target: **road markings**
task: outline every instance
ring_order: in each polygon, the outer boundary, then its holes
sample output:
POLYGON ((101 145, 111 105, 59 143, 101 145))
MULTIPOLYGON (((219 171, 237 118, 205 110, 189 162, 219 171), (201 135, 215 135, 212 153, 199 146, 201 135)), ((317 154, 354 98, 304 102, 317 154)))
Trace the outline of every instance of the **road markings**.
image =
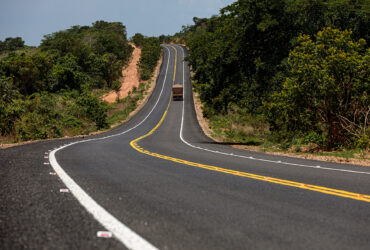
POLYGON ((213 171, 257 180, 288 186, 303 189, 309 190, 332 195, 361 201, 370 202, 370 195, 361 194, 337 189, 297 182, 282 179, 259 175, 253 174, 251 173, 222 168, 220 167, 198 163, 185 160, 156 153, 146 150, 139 146, 138 142, 147 137, 153 134, 163 122, 168 112, 171 103, 172 95, 171 96, 169 102, 165 111, 161 119, 155 127, 150 131, 146 134, 142 136, 131 141, 130 144, 134 149, 141 153, 155 157, 189 166, 191 166, 213 171))
MULTIPOLYGON (((284 162, 279 160, 277 161, 270 160, 259 158, 255 158, 251 156, 238 155, 236 154, 217 151, 209 149, 196 146, 186 141, 183 137, 183 130, 184 116, 185 112, 184 111, 184 103, 183 104, 182 119, 181 123, 180 134, 180 139, 187 145, 193 148, 213 153, 236 157, 253 160, 266 162, 290 166, 295 166, 309 168, 314 168, 324 170, 335 171, 351 173, 358 174, 363 174, 370 175, 370 172, 361 171, 357 171, 344 169, 340 169, 325 167, 308 165, 291 163, 289 162, 284 162)), ((184 97, 184 101, 185 103, 185 64, 183 60, 183 83, 184 89, 183 93, 184 97)), ((184 56, 184 51, 183 47, 181 47, 183 54, 184 56)), ((176 48, 172 46, 175 50, 177 52, 176 48)))
POLYGON ((59 151, 65 148, 76 144, 107 139, 125 134, 143 124, 153 112, 157 106, 162 96, 166 81, 171 54, 170 50, 165 47, 169 53, 164 79, 162 85, 162 87, 157 100, 150 111, 144 119, 134 126, 120 133, 115 134, 99 138, 88 139, 74 142, 59 147, 55 147, 49 154, 50 163, 56 173, 66 186, 80 203, 96 220, 113 234, 117 240, 118 240, 128 248, 134 250, 156 250, 157 248, 137 234, 107 211, 94 200, 71 178, 57 162, 55 154, 59 151))
POLYGON ((111 232, 107 231, 98 231, 97 233, 97 237, 106 238, 112 238, 113 234, 111 232))

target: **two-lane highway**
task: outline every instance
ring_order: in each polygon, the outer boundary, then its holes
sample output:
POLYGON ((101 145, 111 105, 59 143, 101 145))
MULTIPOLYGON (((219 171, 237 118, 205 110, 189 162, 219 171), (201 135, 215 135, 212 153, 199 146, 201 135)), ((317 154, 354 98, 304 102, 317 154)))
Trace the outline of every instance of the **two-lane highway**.
MULTIPOLYGON (((155 89, 147 104, 130 121, 110 132, 80 140, 69 140, 65 146, 56 146, 57 142, 49 142, 32 145, 41 152, 51 150, 48 155, 51 165, 40 171, 56 171, 63 182, 56 179, 43 186, 49 190, 55 183, 72 191, 63 195, 74 212, 70 214, 64 209, 62 214, 68 220, 58 219, 60 225, 53 225, 57 228, 66 228, 66 234, 58 230, 49 237, 69 243, 60 246, 95 247, 100 248, 169 249, 370 249, 370 170, 364 167, 337 164, 275 156, 254 152, 243 151, 215 143, 204 135, 199 126, 194 109, 189 68, 183 59, 187 53, 186 49, 177 45, 163 45, 164 59, 155 89), (182 83, 184 87, 184 101, 171 101, 171 88, 174 83, 182 83), (96 232, 105 228, 114 233, 116 239, 101 240, 93 237, 96 232), (87 235, 79 241, 72 236, 74 232, 78 235, 87 235), (96 220, 104 226, 97 226, 96 220)), ((32 148, 27 146, 0 151, 2 163, 13 157, 32 148)), ((60 202, 49 202, 47 207, 34 214, 52 210, 59 211, 60 202)), ((47 239, 32 242, 29 246, 56 246, 47 239)), ((2 221, 2 231, 20 222, 15 219, 2 221)), ((7 246, 15 245, 16 240, 8 237, 18 234, 11 232, 4 241, 7 246)), ((22 232, 24 246, 33 233, 22 232)), ((10 170, 3 174, 2 181, 11 176, 10 170)), ((11 211, 10 205, 1 210, 2 214, 11 211)), ((5 201, 11 199, 2 194, 1 198, 5 201)), ((7 180, 8 186, 16 185, 7 180)), ((55 194, 50 200, 58 199, 55 194)), ((20 197, 26 200, 34 197, 20 197)), ((44 223, 50 223, 50 219, 46 219, 44 223)), ((7 163, 6 167, 16 166, 7 163)))

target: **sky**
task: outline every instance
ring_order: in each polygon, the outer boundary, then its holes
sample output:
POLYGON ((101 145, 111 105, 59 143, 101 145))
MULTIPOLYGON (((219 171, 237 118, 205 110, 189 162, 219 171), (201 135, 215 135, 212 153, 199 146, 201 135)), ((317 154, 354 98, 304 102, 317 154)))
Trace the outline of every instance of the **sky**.
POLYGON ((209 17, 219 13, 219 9, 230 4, 236 0, 0 0, 0 41, 8 37, 22 37, 26 45, 34 46, 38 46, 45 35, 61 30, 65 30, 75 25, 89 25, 98 20, 102 20, 110 22, 122 22, 126 27, 129 38, 136 33, 141 33, 147 36, 158 36, 162 34, 173 34, 181 30, 182 25, 192 24, 193 17, 209 17))

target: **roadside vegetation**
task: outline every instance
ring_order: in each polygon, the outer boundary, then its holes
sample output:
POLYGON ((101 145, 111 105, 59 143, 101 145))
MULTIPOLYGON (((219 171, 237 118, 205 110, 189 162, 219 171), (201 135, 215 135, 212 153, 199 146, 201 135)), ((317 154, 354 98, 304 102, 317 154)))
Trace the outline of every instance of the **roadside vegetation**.
POLYGON ((140 59, 137 65, 138 69, 140 83, 139 83, 138 87, 134 87, 129 93, 127 97, 118 100, 115 103, 109 104, 109 109, 107 113, 108 117, 107 121, 111 125, 115 125, 120 123, 126 120, 131 112, 137 109, 138 106, 147 94, 149 90, 153 83, 157 79, 153 79, 155 72, 156 67, 160 59, 161 55, 161 40, 155 37, 147 37, 139 33, 137 33, 129 40, 137 47, 141 49, 141 54, 140 59))
POLYGON ((370 146, 370 130, 369 126, 370 112, 370 74, 369 23, 370 7, 367 0, 332 0, 326 1, 308 0, 270 0, 266 1, 240 0, 220 10, 219 15, 208 18, 193 18, 194 25, 184 26, 182 30, 171 39, 186 44, 190 51, 188 60, 193 72, 193 85, 203 104, 203 114, 209 121, 214 133, 225 141, 245 145, 257 145, 263 150, 285 150, 297 152, 303 151, 320 153, 334 150, 341 151, 348 156, 358 155, 365 158, 370 146))
POLYGON ((15 40, 7 39, 1 43, 2 53, 7 55, 0 59, 0 142, 14 142, 37 139, 43 139, 89 133, 101 129, 108 128, 110 124, 107 118, 107 113, 110 107, 99 99, 99 94, 109 90, 119 88, 122 68, 129 60, 133 49, 128 43, 126 36, 126 28, 120 23, 110 23, 103 21, 97 21, 91 26, 74 26, 67 30, 57 32, 45 36, 39 48, 30 48, 33 53, 29 53, 22 40, 16 37, 13 48, 3 44, 15 40))
POLYGON ((153 37, 146 37, 139 33, 136 33, 131 40, 136 46, 141 48, 141 57, 138 65, 139 69, 140 78, 143 82, 152 78, 153 73, 161 54, 161 48, 160 46, 161 42, 159 38, 153 37))
POLYGON ((141 100, 143 100, 144 96, 148 94, 148 90, 150 87, 152 83, 151 81, 146 81, 148 82, 144 82, 140 83, 138 88, 134 87, 129 93, 127 97, 120 99, 115 103, 109 104, 109 108, 107 114, 107 121, 109 125, 115 125, 119 124, 124 121, 129 117, 130 113, 134 111, 138 106, 141 100))
POLYGON ((107 121, 110 126, 118 124, 126 120, 131 112, 135 110, 143 99, 148 93, 148 91, 155 80, 153 78, 158 61, 160 60, 161 54, 160 40, 155 37, 146 37, 139 33, 137 33, 130 39, 133 44, 141 49, 141 54, 140 59, 137 65, 138 69, 140 83, 137 88, 135 85, 126 98, 118 99, 115 103, 109 104, 108 109, 107 115, 108 115, 107 121))

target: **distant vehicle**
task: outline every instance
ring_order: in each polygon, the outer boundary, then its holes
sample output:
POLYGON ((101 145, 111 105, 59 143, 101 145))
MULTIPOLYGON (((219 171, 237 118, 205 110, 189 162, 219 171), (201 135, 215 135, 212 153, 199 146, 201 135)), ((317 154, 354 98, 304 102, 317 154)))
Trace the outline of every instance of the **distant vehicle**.
POLYGON ((183 85, 179 84, 175 84, 174 86, 173 84, 172 92, 173 100, 175 101, 179 100, 179 101, 183 100, 183 85))

